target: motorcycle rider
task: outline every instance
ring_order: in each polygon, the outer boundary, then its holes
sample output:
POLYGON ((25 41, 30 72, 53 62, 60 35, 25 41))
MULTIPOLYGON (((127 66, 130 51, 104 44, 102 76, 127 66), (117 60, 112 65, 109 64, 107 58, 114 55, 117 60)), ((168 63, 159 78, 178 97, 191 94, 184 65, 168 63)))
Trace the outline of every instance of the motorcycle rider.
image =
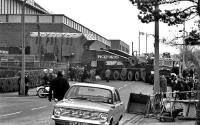
POLYGON ((44 76, 42 78, 42 85, 44 86, 48 86, 49 84, 49 78, 48 73, 48 69, 44 69, 43 72, 44 72, 44 76))
POLYGON ((49 84, 55 77, 55 73, 54 75, 53 69, 49 69, 49 76, 48 74, 49 84))
POLYGON ((52 90, 53 92, 53 97, 59 101, 62 100, 66 92, 69 88, 70 86, 67 79, 62 76, 64 76, 64 72, 62 71, 58 71, 57 76, 57 78, 53 79, 50 84, 49 96, 48 100, 49 99, 50 102, 52 99, 52 90))

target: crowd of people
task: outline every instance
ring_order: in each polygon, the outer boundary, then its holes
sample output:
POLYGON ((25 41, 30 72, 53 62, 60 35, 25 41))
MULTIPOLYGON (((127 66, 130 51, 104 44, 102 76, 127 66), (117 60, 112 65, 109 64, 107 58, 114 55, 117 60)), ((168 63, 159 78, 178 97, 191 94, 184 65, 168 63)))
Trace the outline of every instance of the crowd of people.
POLYGON ((94 82, 96 79, 96 69, 92 68, 88 68, 87 66, 81 66, 83 67, 79 66, 75 66, 77 67, 70 67, 69 70, 68 74, 69 72, 69 77, 70 81, 74 81, 85 82, 94 82))
POLYGON ((45 86, 49 86, 50 87, 49 91, 48 100, 51 101, 53 99, 55 99, 59 101, 62 100, 66 92, 70 87, 68 80, 68 78, 64 77, 65 73, 65 71, 57 71, 57 73, 54 72, 53 69, 44 69, 43 72, 44 72, 44 76, 41 79, 41 85, 45 86))
MULTIPOLYGON (((54 73, 56 72, 52 70, 54 69, 44 69, 43 72, 43 77, 41 79, 41 85, 46 87, 50 87, 49 91, 49 95, 48 98, 50 102, 53 99, 57 99, 59 101, 63 98, 66 92, 70 87, 69 83, 67 78, 64 77, 65 73, 65 71, 57 71, 57 73, 54 73)), ((30 83, 29 77, 28 73, 25 73, 25 95, 28 96, 29 85, 30 83)), ((18 82, 19 87, 18 88, 19 95, 22 95, 21 90, 20 92, 21 82, 21 75, 19 75, 18 82)))
MULTIPOLYGON (((189 68, 184 70, 183 71, 181 75, 173 73, 171 73, 170 84, 170 85, 172 92, 174 92, 172 95, 173 95, 180 99, 181 100, 190 99, 188 98, 193 98, 194 95, 193 94, 196 89, 197 91, 197 87, 199 82, 198 77, 199 77, 197 72, 193 69, 189 68), (175 93, 176 91, 176 94, 174 94, 175 93)), ((161 91, 162 93, 166 93, 167 91, 167 82, 166 78, 163 77, 165 76, 161 76, 160 79, 160 85, 161 91)), ((165 95, 164 96, 165 98, 165 95)))

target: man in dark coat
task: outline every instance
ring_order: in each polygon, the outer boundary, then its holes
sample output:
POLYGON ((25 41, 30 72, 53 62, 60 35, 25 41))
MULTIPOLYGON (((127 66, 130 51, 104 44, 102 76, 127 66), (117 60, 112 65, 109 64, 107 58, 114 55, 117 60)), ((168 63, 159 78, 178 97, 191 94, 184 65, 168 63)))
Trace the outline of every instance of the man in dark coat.
POLYGON ((53 97, 59 101, 62 100, 66 92, 69 88, 70 87, 67 79, 63 77, 63 75, 62 71, 58 71, 57 76, 57 78, 53 79, 50 84, 49 99, 50 102, 52 98, 52 90, 53 92, 53 97))
MULTIPOLYGON (((27 72, 25 75, 25 95, 28 96, 29 84, 30 82, 29 77, 27 72)), ((21 74, 19 74, 18 83, 18 94, 21 95, 20 91, 21 79, 21 74)))

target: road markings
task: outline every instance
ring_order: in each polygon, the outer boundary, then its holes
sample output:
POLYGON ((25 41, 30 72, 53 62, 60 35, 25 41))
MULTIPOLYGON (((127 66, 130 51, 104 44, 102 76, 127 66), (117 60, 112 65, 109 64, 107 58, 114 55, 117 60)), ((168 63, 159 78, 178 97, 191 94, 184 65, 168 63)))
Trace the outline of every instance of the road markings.
POLYGON ((123 88, 124 87, 121 87, 117 89, 119 89, 119 90, 123 88))
POLYGON ((45 108, 48 106, 43 106, 41 107, 34 108, 30 109, 33 111, 34 110, 45 108))
POLYGON ((118 88, 119 90, 123 88, 127 87, 128 84, 123 85, 122 87, 118 88))
POLYGON ((14 115, 19 114, 23 111, 21 111, 17 112, 8 114, 2 115, 0 117, 4 117, 14 115))

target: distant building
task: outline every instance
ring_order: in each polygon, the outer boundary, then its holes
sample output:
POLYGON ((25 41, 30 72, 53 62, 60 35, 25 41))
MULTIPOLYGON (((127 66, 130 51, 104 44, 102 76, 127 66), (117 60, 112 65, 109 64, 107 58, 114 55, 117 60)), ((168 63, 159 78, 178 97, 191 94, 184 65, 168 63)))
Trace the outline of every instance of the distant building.
MULTIPOLYGON (((22 13, 22 9, 23 1, 25 0, 0 0, 0 14, 20 14, 22 13)), ((48 12, 33 0, 28 0, 26 1, 25 10, 25 14, 48 14, 48 12)))
POLYGON ((110 40, 111 42, 111 49, 121 50, 122 51, 128 54, 130 53, 130 46, 124 42, 120 40, 110 40))
MULTIPOLYGON (((57 55, 58 61, 72 61, 69 63, 76 63, 80 62, 81 57, 81 53, 85 50, 95 50, 110 49, 110 48, 119 50, 129 54, 130 50, 127 44, 120 40, 109 40, 79 23, 68 17, 62 14, 51 14, 43 8, 33 0, 27 0, 25 7, 25 37, 26 35, 25 46, 26 46, 25 51, 26 54, 34 54, 38 56, 42 54, 37 51, 32 51, 38 49, 33 47, 30 43, 30 33, 35 32, 39 34, 43 32, 64 33, 80 33, 86 38, 85 42, 74 40, 77 42, 72 46, 77 45, 78 48, 73 47, 63 48, 61 49, 69 49, 68 54, 64 53, 60 53, 60 55, 57 55)), ((0 50, 8 52, 10 54, 21 54, 22 36, 22 10, 23 0, 0 0, 0 50)), ((50 56, 53 55, 49 53, 50 50, 45 50, 43 54, 50 56)), ((43 36, 38 35, 38 39, 43 36)), ((54 53, 56 52, 51 52, 54 53)))

